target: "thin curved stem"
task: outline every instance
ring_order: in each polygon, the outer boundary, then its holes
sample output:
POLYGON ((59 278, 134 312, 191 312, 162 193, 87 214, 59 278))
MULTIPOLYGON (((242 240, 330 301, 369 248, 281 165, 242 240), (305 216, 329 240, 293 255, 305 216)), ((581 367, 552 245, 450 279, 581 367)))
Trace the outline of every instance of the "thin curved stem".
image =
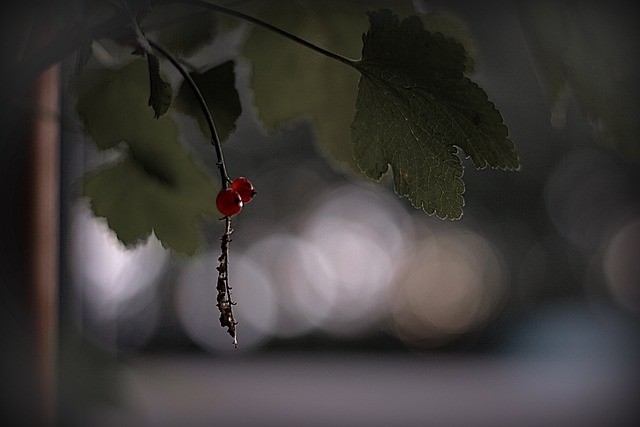
POLYGON ((229 176, 227 172, 220 140, 209 108, 199 88, 187 71, 174 56, 156 43, 147 39, 151 47, 158 52, 171 62, 173 66, 177 69, 191 88, 199 103, 202 111, 204 113, 211 136, 211 144, 215 147, 216 155, 218 160, 217 165, 219 169, 223 188, 228 188, 230 180, 229 176))
POLYGON ((170 3, 181 3, 199 6, 210 10, 228 15, 251 23, 264 28, 329 58, 350 66, 355 67, 358 62, 323 48, 297 36, 260 19, 229 8, 211 3, 204 0, 165 0, 170 3))

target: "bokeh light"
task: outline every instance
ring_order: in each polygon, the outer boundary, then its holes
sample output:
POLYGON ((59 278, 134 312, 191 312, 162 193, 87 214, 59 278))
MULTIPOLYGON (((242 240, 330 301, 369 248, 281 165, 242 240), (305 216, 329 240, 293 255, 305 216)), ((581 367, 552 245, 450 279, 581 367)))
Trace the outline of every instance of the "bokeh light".
POLYGON ((332 334, 347 335, 360 332, 375 323, 384 313, 383 307, 390 281, 395 272, 396 266, 402 263, 411 245, 409 235, 403 227, 408 221, 406 212, 402 209, 398 200, 387 193, 364 185, 349 184, 326 192, 312 208, 312 213, 303 226, 302 237, 322 254, 334 276, 332 281, 315 285, 331 288, 330 314, 323 323, 322 328, 332 334))
POLYGON ((102 220, 94 217, 84 203, 77 203, 74 209, 71 230, 70 250, 72 254, 70 269, 74 285, 74 294, 84 307, 84 318, 76 320, 94 325, 98 336, 94 337, 100 344, 113 349, 119 348, 119 343, 126 342, 126 348, 136 348, 142 346, 151 337, 156 326, 159 311, 156 295, 156 285, 166 263, 168 255, 158 240, 152 235, 146 243, 130 249, 125 248, 102 220), (117 328, 117 323, 125 323, 134 317, 136 328, 117 328), (98 331, 109 331, 113 332, 104 334, 98 331))
POLYGON ((260 266, 273 287, 277 302, 277 320, 271 333, 275 337, 292 338, 321 329, 335 335, 347 335, 359 332, 374 324, 377 319, 385 314, 383 309, 386 291, 396 265, 401 264, 410 239, 402 227, 410 221, 398 201, 383 190, 360 184, 346 184, 315 195, 307 206, 306 212, 286 227, 274 228, 271 232, 253 233, 257 238, 245 248, 244 255, 260 266))
POLYGON ((545 192, 547 211, 558 232, 574 244, 586 250, 593 250, 598 248, 607 234, 637 203, 636 199, 627 178, 613 159, 596 150, 582 149, 571 151, 557 166, 555 171, 548 180, 545 192))
POLYGON ((328 314, 330 302, 333 298, 331 286, 326 285, 334 281, 334 275, 326 258, 313 247, 303 240, 290 233, 282 233, 273 234, 257 241, 247 249, 246 255, 259 265, 268 277, 273 289, 277 303, 277 320, 270 332, 275 336, 282 337, 294 337, 302 335, 314 329, 328 314))
POLYGON ((626 309, 636 312, 640 312, 640 261, 640 218, 637 218, 621 228, 618 232, 614 234, 607 247, 603 262, 603 267, 606 277, 608 286, 616 302, 626 309))
POLYGON ((450 341, 460 334, 472 331, 481 326, 491 317, 499 306, 503 292, 505 271, 498 250, 486 239, 470 230, 453 230, 432 235, 417 244, 415 252, 407 263, 404 274, 399 280, 394 290, 391 300, 391 313, 393 326, 396 334, 410 346, 423 347, 437 346, 450 341))

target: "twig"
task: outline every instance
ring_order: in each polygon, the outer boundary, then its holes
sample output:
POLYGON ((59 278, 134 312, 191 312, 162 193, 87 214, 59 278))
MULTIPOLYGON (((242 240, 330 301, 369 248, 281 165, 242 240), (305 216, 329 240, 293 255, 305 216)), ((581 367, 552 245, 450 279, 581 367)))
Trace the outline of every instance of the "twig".
POLYGON ((221 256, 218 258, 219 264, 217 268, 218 272, 217 287, 217 306, 220 312, 220 323, 222 327, 226 327, 228 333, 232 336, 234 345, 237 349, 237 332, 236 327, 237 323, 234 318, 232 306, 236 304, 232 301, 231 294, 231 289, 229 285, 229 244, 231 240, 230 236, 233 231, 231 227, 231 218, 225 217, 225 232, 221 238, 221 256))
MULTIPOLYGON (((151 40, 147 39, 138 24, 133 14, 130 13, 132 23, 141 47, 146 51, 147 55, 154 55, 154 51, 158 52, 168 60, 178 70, 192 90, 197 99, 201 109, 205 116, 211 135, 211 143, 215 148, 222 185, 225 189, 229 187, 230 179, 227 172, 220 140, 209 108, 198 86, 180 62, 169 52, 151 40)), ((226 328, 233 340, 233 344, 237 349, 237 330, 232 308, 234 304, 231 295, 231 289, 229 285, 229 245, 231 241, 232 226, 230 217, 225 216, 225 231, 221 238, 221 254, 218 260, 218 275, 216 287, 217 292, 216 305, 220 313, 219 319, 221 326, 226 328)), ((121 2, 127 7, 125 0, 121 2)))

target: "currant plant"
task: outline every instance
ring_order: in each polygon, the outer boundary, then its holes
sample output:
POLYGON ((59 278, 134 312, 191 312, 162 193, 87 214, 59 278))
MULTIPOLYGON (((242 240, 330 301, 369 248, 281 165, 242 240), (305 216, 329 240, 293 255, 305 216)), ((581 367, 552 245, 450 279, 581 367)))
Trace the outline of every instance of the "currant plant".
MULTIPOLYGON (((149 2, 128 3, 122 0, 117 10, 127 15, 134 56, 146 57, 145 64, 135 61, 117 70, 100 70, 86 78, 78 96, 77 109, 99 149, 112 149, 126 144, 120 162, 89 175, 83 192, 90 200, 94 214, 103 217, 125 245, 134 245, 154 232, 164 246, 188 253, 196 252, 199 233, 195 223, 198 217, 223 215, 225 224, 218 261, 217 300, 221 324, 237 343, 237 333, 229 282, 229 248, 233 231, 232 220, 257 193, 252 184, 245 176, 230 180, 221 142, 233 129, 241 110, 234 80, 232 60, 204 71, 194 70, 156 38, 145 34, 149 2), (176 125, 167 115, 173 107, 197 118, 215 151, 221 186, 217 193, 205 175, 176 142, 178 133, 176 125), (180 73, 183 81, 176 93, 162 74, 165 61, 180 73), (132 210, 122 213, 122 206, 130 206, 132 210), (139 82, 146 76, 146 90, 139 82)), ((200 11, 216 12, 247 22, 348 72, 358 76, 354 89, 355 118, 346 127, 351 139, 352 155, 357 169, 366 177, 378 181, 391 167, 397 195, 408 198, 413 206, 442 218, 457 219, 462 216, 464 184, 460 149, 479 168, 514 170, 519 168, 518 158, 501 115, 482 89, 467 76, 474 66, 463 45, 439 32, 429 32, 415 15, 401 20, 389 10, 368 11, 369 28, 362 38, 362 59, 354 60, 331 51, 254 16, 202 0, 172 0, 200 11)), ((296 92, 277 87, 278 101, 282 105, 282 93, 294 98, 296 92)), ((263 65, 257 57, 249 54, 254 60, 254 75, 259 76, 263 65)), ((271 66, 279 66, 276 55, 269 57, 271 66)))

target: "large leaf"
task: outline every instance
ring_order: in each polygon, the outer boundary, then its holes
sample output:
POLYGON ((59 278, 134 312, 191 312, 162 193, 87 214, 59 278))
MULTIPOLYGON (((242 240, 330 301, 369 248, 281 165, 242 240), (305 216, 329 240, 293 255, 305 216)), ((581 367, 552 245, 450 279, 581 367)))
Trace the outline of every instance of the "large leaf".
POLYGON ((392 166, 396 193, 408 197, 413 205, 439 217, 455 219, 462 215, 464 185, 462 180, 463 166, 457 152, 459 147, 480 168, 518 169, 519 162, 501 115, 482 89, 464 75, 466 60, 464 47, 452 39, 426 31, 417 17, 411 17, 401 21, 388 10, 369 12, 371 27, 363 38, 362 60, 356 66, 362 73, 352 130, 355 157, 359 167, 369 178, 378 179, 392 166))
POLYGON ((137 60, 119 70, 97 70, 80 85, 77 106, 78 112, 85 122, 86 128, 99 148, 104 149, 116 147, 122 151, 120 161, 90 174, 86 181, 83 194, 90 199, 92 209, 97 216, 104 217, 121 242, 130 247, 149 236, 152 230, 165 246, 190 254, 195 252, 200 242, 198 222, 202 216, 213 217, 217 215, 214 202, 216 189, 207 176, 193 161, 178 140, 178 128, 167 115, 154 120, 154 111, 148 107, 148 70, 144 60, 137 60))

